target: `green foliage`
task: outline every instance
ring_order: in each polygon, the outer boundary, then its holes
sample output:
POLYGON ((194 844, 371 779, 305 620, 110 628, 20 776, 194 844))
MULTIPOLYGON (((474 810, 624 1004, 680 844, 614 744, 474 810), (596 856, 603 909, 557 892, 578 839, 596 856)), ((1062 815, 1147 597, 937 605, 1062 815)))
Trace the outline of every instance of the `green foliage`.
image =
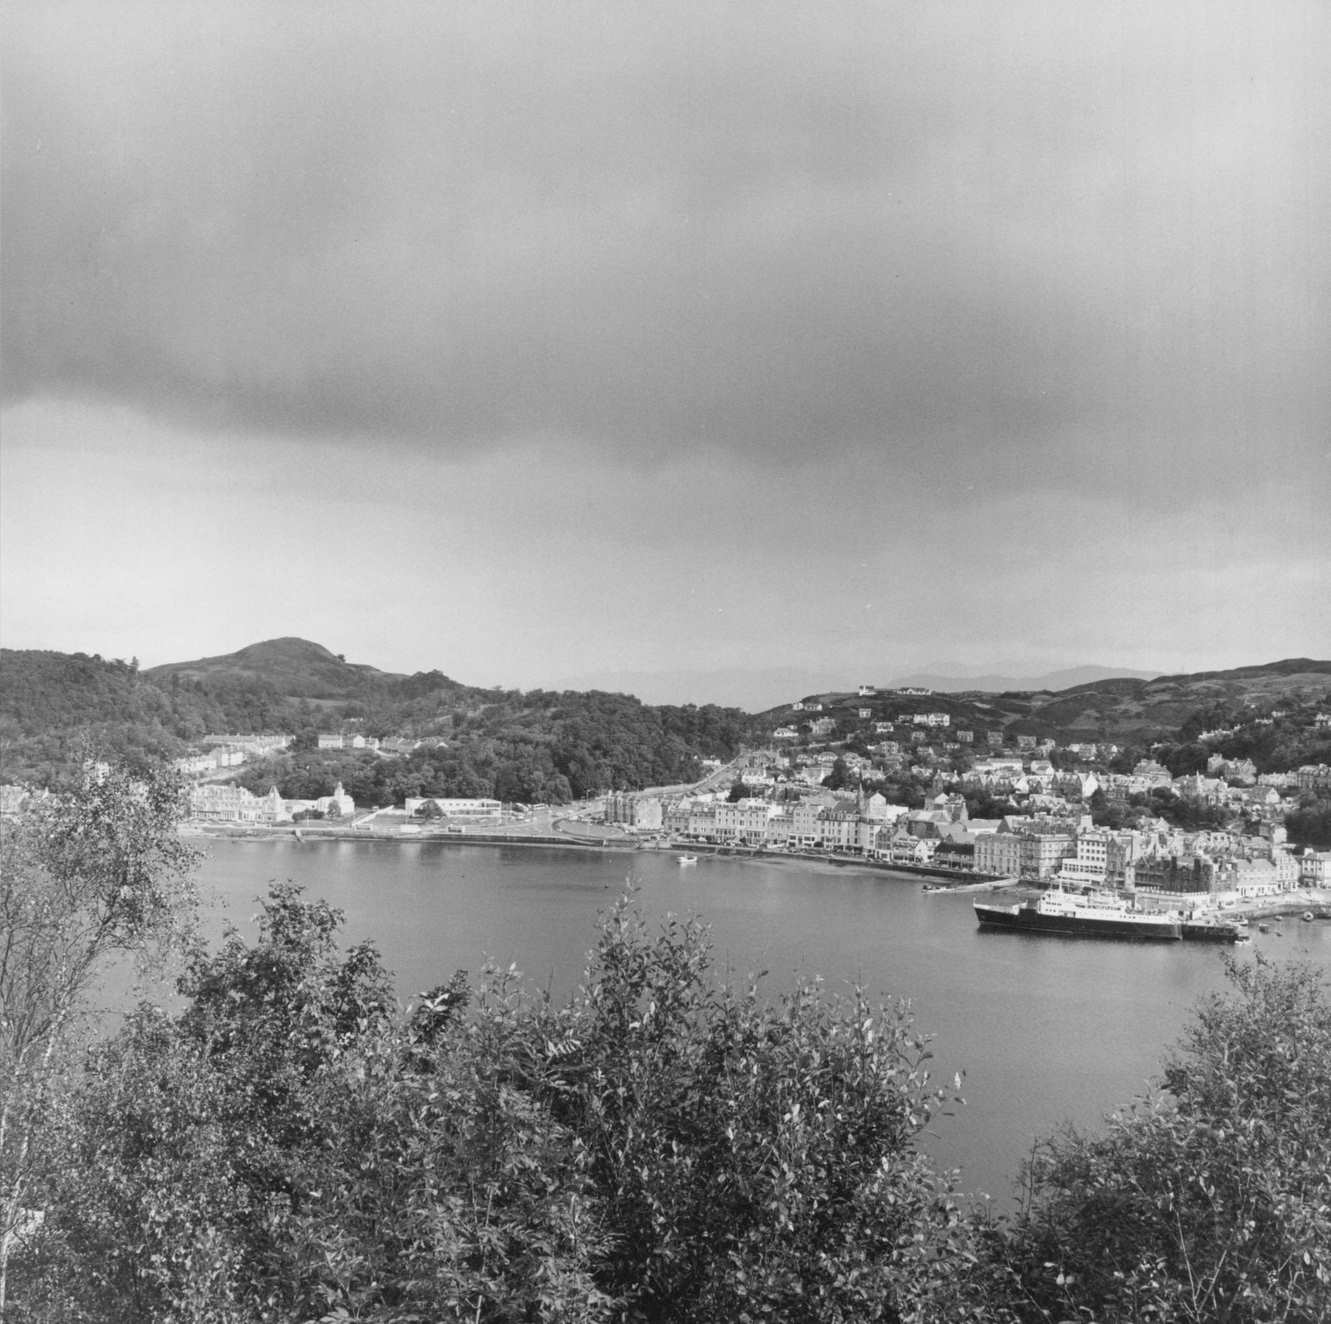
POLYGON ((112 1042, 92 1054, 83 1077, 43 1136, 45 1227, 22 1267, 27 1319, 229 1321, 460 1318, 497 1321, 595 1319, 603 1303, 582 1263, 600 1248, 571 1140, 509 1082, 512 1066, 496 1049, 504 1028, 493 1016, 466 1030, 458 1018, 467 1001, 461 979, 430 993, 407 1019, 390 1008, 386 973, 370 947, 335 950, 336 913, 281 886, 269 896, 253 946, 233 933, 217 956, 196 956, 181 986, 190 1003, 178 1018, 145 1006, 112 1042))
POLYGON ((1207 1000, 1163 1075, 1163 1090, 1091 1137, 1070 1131, 1036 1151, 1021 1212, 1007 1225, 968 1212, 915 1148, 922 1129, 957 1097, 929 1080, 929 1046, 905 1008, 807 983, 779 995, 715 982, 704 928, 673 920, 651 932, 627 901, 606 916, 581 989, 564 1005, 524 988, 516 971, 487 970, 473 993, 460 973, 401 1012, 373 946, 340 947, 341 914, 285 885, 269 892, 252 942, 230 931, 217 951, 189 953, 177 1013, 144 1006, 61 1078, 52 1054, 98 956, 178 932, 186 855, 174 837, 175 791, 116 777, 45 805, 6 836, 0 899, 10 941, 1 947, 6 1226, 26 1207, 44 1212, 43 1226, 11 1244, 14 1324, 135 1320, 198 1324, 333 1320, 408 1321, 826 1321, 1315 1321, 1331 1316, 1331 1002, 1310 969, 1230 964, 1233 992, 1207 1000))
POLYGON ((1129 796, 1129 812, 1123 821, 1129 825, 1146 815, 1159 818, 1186 831, 1196 831, 1214 828, 1225 828, 1231 821, 1234 813, 1222 805, 1213 805, 1199 800, 1182 797, 1167 787, 1154 787, 1147 793, 1135 793, 1129 796))
POLYGON ((599 1268, 600 1281, 632 1320, 902 1319, 951 1278, 961 1262, 953 1238, 959 1212, 911 1144, 945 1096, 928 1083, 928 1046, 913 1032, 903 1008, 872 1007, 861 992, 840 1000, 816 986, 799 987, 774 1005, 752 986, 742 991, 712 985, 704 934, 696 924, 670 923, 652 940, 634 914, 622 907, 608 918, 581 994, 567 1009, 542 1008, 529 1025, 522 1059, 534 1065, 523 1085, 581 1139, 613 1241, 599 1268))
POLYGON ((1284 822, 1290 840, 1293 844, 1321 850, 1331 849, 1331 800, 1305 795, 1297 807, 1285 813, 1284 822))
POLYGON ((302 737, 290 751, 246 767, 240 783, 260 795, 275 783, 288 799, 327 796, 340 779, 357 803, 387 805, 415 795, 480 796, 530 803, 562 803, 608 788, 635 789, 697 780, 702 756, 732 757, 754 733, 752 721, 736 710, 710 706, 648 706, 627 695, 486 691, 460 685, 436 672, 405 679, 346 664, 304 640, 278 640, 222 659, 141 673, 128 664, 77 655, 0 650, 0 734, 5 734, 0 780, 52 784, 68 779, 88 753, 143 767, 178 754, 206 732, 288 731, 302 737), (318 751, 313 730, 354 721, 369 733, 417 736, 427 741, 405 757, 381 757, 374 751, 318 751), (266 679, 265 664, 282 685, 304 687, 293 695, 266 679))
POLYGON ((976 819, 1000 819, 1006 816, 1019 814, 1021 812, 1017 805, 1005 797, 997 797, 987 790, 982 789, 975 791, 964 791, 968 817, 976 819))
POLYGON ((1167 1093, 1110 1119, 1108 1133, 1095 1139, 1072 1133, 1045 1146, 1029 1171, 1029 1203, 1001 1250, 1018 1287, 1013 1299, 1022 1318, 1128 1320, 1320 1321, 1331 1315, 1331 1005, 1315 971, 1303 966, 1274 967, 1260 962, 1229 967, 1235 992, 1206 1003, 1163 1078, 1167 1093))
POLYGON ((822 779, 822 785, 830 790, 837 791, 845 789, 854 783, 847 762, 843 757, 838 756, 834 761, 828 775, 822 779))
POLYGON ((1205 745, 1194 742, 1189 742, 1156 751, 1156 757, 1169 771, 1175 778, 1197 773, 1205 773, 1211 750, 1205 745))
POLYGON ((470 1011, 460 975, 401 1017, 388 1004, 386 975, 370 947, 336 950, 337 914, 285 887, 268 897, 255 944, 231 934, 215 956, 195 955, 180 986, 189 1003, 177 1017, 145 1006, 90 1061, 44 1129, 39 1168, 46 1223, 19 1263, 24 1321, 134 1319, 194 1322, 337 1319, 522 1321, 966 1318, 970 1228, 912 1144, 943 1097, 926 1079, 927 1049, 902 1011, 801 987, 777 1003, 712 983, 706 938, 698 925, 671 923, 654 939, 626 907, 608 917, 582 991, 563 1008, 524 991, 513 972, 488 971, 470 1011))
POLYGON ((169 779, 134 780, 120 770, 84 782, 77 792, 33 800, 20 816, 4 820, 0 841, 0 1317, 4 1316, 11 1231, 18 1223, 32 1179, 32 1144, 49 1104, 62 1050, 75 1030, 86 999, 107 958, 126 953, 145 959, 185 939, 193 916, 194 892, 188 876, 194 854, 175 835, 180 811, 179 787, 169 779))

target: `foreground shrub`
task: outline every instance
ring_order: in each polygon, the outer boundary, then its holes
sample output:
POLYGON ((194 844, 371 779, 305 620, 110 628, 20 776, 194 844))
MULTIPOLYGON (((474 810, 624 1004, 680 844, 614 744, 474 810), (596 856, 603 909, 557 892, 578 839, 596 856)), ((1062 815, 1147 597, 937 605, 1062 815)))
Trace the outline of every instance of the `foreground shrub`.
POLYGON ((582 990, 564 1007, 526 992, 513 972, 488 971, 471 1006, 458 978, 401 1016, 389 1005, 387 977, 371 947, 337 950, 338 914, 284 886, 269 895, 253 946, 233 933, 216 956, 196 955, 180 985, 189 1002, 177 1017, 145 1006, 89 1062, 43 1126, 35 1187, 47 1218, 20 1260, 16 1320, 176 1320, 183 1324, 302 1319, 531 1321, 784 1319, 828 1321, 962 1318, 971 1231, 912 1143, 944 1097, 927 1081, 927 1049, 903 1009, 801 987, 777 1002, 714 984, 703 929, 672 922, 654 937, 626 906, 607 917, 582 990))
POLYGON ((1044 1146, 1028 1176, 1028 1205, 1002 1244, 1001 1254, 1015 1284, 1012 1307, 1029 1320, 1321 1321, 1331 1317, 1331 1005, 1317 973, 1306 966, 1259 963, 1229 966, 1233 992, 1206 1002, 1164 1075, 1165 1093, 1109 1120, 1107 1133, 1096 1138, 1071 1133, 1044 1146))

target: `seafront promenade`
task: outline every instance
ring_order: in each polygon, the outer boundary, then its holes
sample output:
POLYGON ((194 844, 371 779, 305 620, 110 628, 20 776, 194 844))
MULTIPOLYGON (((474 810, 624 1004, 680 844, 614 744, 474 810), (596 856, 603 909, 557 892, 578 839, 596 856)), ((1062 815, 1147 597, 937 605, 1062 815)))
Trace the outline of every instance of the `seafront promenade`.
MULTIPOLYGON (((953 870, 899 864, 815 850, 765 849, 677 842, 663 836, 637 839, 615 826, 553 816, 546 822, 440 828, 424 826, 404 832, 398 815, 387 821, 372 812, 348 823, 313 822, 296 825, 249 825, 185 823, 181 834, 193 838, 310 843, 339 840, 404 845, 412 844, 552 848, 603 856, 609 852, 627 857, 639 853, 666 854, 685 851, 696 856, 791 867, 817 865, 861 873, 888 875, 904 881, 918 880, 943 892, 989 891, 1020 887, 1039 890, 1033 881, 959 874, 953 870)), ((1241 899, 1214 913, 1236 920, 1302 916, 1309 912, 1320 919, 1331 918, 1331 888, 1301 888, 1276 894, 1241 899)))

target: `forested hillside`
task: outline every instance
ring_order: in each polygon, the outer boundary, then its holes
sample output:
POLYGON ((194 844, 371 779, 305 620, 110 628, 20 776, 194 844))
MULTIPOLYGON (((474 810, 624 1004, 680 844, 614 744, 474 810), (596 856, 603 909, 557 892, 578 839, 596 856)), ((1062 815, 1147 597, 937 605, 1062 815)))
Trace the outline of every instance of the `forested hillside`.
MULTIPOLYGON (((970 730, 980 748, 990 733, 1000 733, 1005 743, 1017 735, 1045 736, 1061 744, 1106 742, 1141 748, 1157 743, 1192 739, 1197 731, 1219 727, 1251 727, 1252 758, 1282 767, 1301 756, 1291 748, 1290 732, 1279 731, 1285 710, 1304 712, 1311 723, 1318 711, 1331 711, 1331 661, 1297 658, 1227 671, 1157 677, 1153 679, 1111 678, 1056 691, 970 692, 905 694, 895 689, 864 696, 853 692, 834 692, 802 697, 822 705, 821 713, 836 719, 841 729, 853 729, 857 722, 910 720, 912 713, 946 713, 951 730, 970 730), (1267 721, 1264 731, 1254 724, 1267 721)), ((769 729, 780 723, 802 720, 803 713, 788 704, 762 714, 769 729)))
MULTIPOLYGON (((247 767, 241 780, 255 792, 275 783, 286 797, 324 795, 340 780, 358 802, 384 804, 412 794, 491 795, 506 800, 559 802, 607 787, 627 789, 692 780, 703 756, 730 757, 744 745, 764 743, 776 725, 801 718, 790 705, 757 717, 714 705, 651 706, 621 694, 485 689, 464 684, 435 669, 404 676, 353 663, 310 641, 285 637, 249 646, 233 654, 139 670, 136 662, 41 651, 0 651, 0 781, 58 784, 91 755, 137 767, 182 754, 206 733, 282 732, 296 737, 289 754, 247 767), (321 729, 427 742, 405 757, 315 749, 321 729)), ((1064 742, 1113 741, 1135 758, 1152 747, 1179 773, 1204 765, 1208 752, 1252 758, 1260 773, 1331 759, 1331 729, 1316 716, 1331 709, 1331 662, 1299 658, 1226 672, 1100 681, 1062 691, 925 695, 839 693, 816 696, 838 726, 832 739, 857 740, 879 720, 908 721, 915 711, 947 714, 951 730, 971 729, 977 750, 995 733, 1006 743, 1023 734, 1064 742), (1203 749, 1195 740, 1201 731, 1224 731, 1203 749)))
POLYGON ((391 803, 407 795, 492 795, 505 800, 562 802, 608 786, 627 789, 695 779, 703 756, 730 757, 756 732, 752 719, 737 710, 710 706, 647 706, 631 696, 600 693, 486 690, 461 684, 435 670, 402 677, 347 663, 316 644, 284 638, 243 650, 238 654, 140 671, 136 663, 51 652, 0 651, 0 782, 62 783, 89 757, 112 759, 133 769, 180 754, 206 733, 285 732, 296 737, 292 752, 246 767, 243 782, 262 791, 275 782, 286 796, 326 795, 339 779, 361 803, 391 803), (346 729, 378 737, 401 736, 426 742, 405 757, 386 757, 374 752, 316 751, 317 731, 346 729))

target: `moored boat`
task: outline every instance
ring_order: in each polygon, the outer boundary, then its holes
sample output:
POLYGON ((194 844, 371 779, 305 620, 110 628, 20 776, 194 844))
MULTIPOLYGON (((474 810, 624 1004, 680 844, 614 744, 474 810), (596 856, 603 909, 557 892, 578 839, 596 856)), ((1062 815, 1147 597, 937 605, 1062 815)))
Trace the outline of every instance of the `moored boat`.
POLYGON ((1064 936, 1078 936, 1146 940, 1178 941, 1182 936, 1182 923, 1177 917, 1139 912, 1130 908, 1125 899, 1109 894, 1098 894, 1083 898, 1055 888, 1034 900, 1007 905, 976 901, 973 905, 980 926, 1064 936))

